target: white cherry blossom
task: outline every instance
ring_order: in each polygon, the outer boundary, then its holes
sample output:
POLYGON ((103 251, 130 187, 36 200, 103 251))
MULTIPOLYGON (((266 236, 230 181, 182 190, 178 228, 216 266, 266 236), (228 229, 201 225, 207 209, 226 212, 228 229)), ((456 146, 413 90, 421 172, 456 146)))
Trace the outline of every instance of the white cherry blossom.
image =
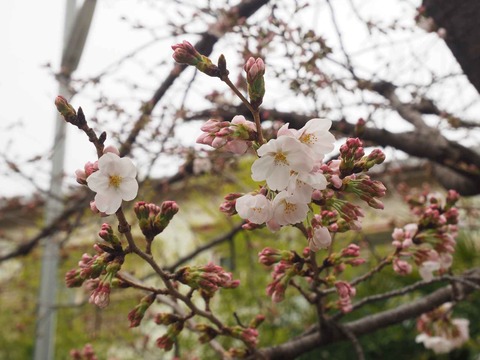
POLYGON ((98 170, 90 175, 86 180, 89 188, 97 193, 95 197, 95 205, 99 211, 108 214, 114 214, 119 208, 123 200, 128 201, 132 200, 136 197, 138 190, 138 184, 135 178, 137 173, 136 167, 130 159, 126 158, 121 158, 117 155, 107 151, 98 161, 98 170))
POLYGON ((332 151, 334 148, 335 137, 328 131, 332 124, 331 120, 315 118, 310 120, 298 131, 296 135, 299 141, 311 148, 315 155, 321 158, 326 154, 332 151))
POLYGON ((240 216, 241 217, 248 220, 253 223, 258 224, 262 224, 266 222, 271 219, 272 213, 272 204, 264 195, 260 194, 253 195, 247 194, 236 200, 235 208, 240 216))
POLYGON ((282 225, 295 224, 304 221, 307 215, 309 209, 308 204, 299 200, 295 195, 291 194, 287 191, 283 191, 278 193, 273 201, 273 215, 272 219, 279 225, 284 226, 282 225))
POLYGON ((312 194, 314 190, 324 190, 327 185, 327 181, 323 173, 319 172, 312 172, 306 173, 308 172, 299 172, 301 173, 294 172, 291 174, 287 188, 289 192, 296 195, 300 201, 307 203, 311 202, 312 194))
POLYGON ((289 180, 291 171, 302 172, 309 172, 312 170, 314 163, 313 155, 310 149, 293 137, 283 136, 271 140, 262 146, 256 151, 260 158, 256 160, 252 166, 252 179, 256 181, 261 181, 266 180, 268 187, 272 190, 283 190, 287 187, 289 180))

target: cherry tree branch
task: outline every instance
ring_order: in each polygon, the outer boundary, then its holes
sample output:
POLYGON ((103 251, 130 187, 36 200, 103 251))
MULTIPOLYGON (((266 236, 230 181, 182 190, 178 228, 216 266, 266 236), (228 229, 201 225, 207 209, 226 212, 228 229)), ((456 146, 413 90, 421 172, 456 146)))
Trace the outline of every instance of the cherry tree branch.
MULTIPOLYGON (((405 320, 417 317, 422 314, 431 311, 446 302, 464 300, 469 294, 475 290, 474 284, 478 286, 480 283, 480 268, 475 268, 462 274, 459 278, 474 282, 471 285, 464 282, 459 281, 455 283, 455 288, 451 285, 446 286, 430 294, 418 299, 392 309, 383 311, 376 314, 369 315, 360 319, 343 324, 343 328, 356 337, 374 332, 392 325, 400 323, 405 320)), ((262 355, 271 360, 278 359, 291 359, 327 344, 345 340, 348 338, 343 332, 333 326, 328 332, 323 332, 317 331, 296 338, 277 346, 269 347, 258 350, 262 355)))
MULTIPOLYGON (((480 154, 454 141, 449 140, 442 137, 441 141, 424 141, 427 135, 437 139, 438 133, 434 131, 428 135, 424 132, 415 131, 399 133, 394 133, 381 129, 366 127, 360 137, 364 140, 385 147, 390 146, 414 156, 427 159, 439 165, 457 175, 461 180, 455 182, 450 185, 464 195, 474 195, 480 193, 480 154)), ((307 115, 290 112, 282 112, 271 109, 264 109, 262 114, 268 114, 268 119, 277 119, 289 123, 292 128, 300 128, 310 119, 317 116, 313 114, 307 115)), ((221 117, 229 119, 236 115, 248 116, 248 112, 242 107, 224 106, 214 111, 204 111, 193 114, 184 120, 214 117, 221 117)), ((333 121, 332 130, 346 136, 358 136, 355 131, 355 125, 343 120, 333 121)))

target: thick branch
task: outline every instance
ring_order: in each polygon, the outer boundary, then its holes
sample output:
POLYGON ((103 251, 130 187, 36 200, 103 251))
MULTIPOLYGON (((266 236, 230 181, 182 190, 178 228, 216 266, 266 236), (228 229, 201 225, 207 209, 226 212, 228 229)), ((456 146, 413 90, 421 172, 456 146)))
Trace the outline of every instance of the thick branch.
MULTIPOLYGON (((458 180, 448 185, 464 195, 474 195, 480 193, 480 154, 453 141, 446 139, 440 142, 435 141, 426 141, 425 135, 419 132, 392 133, 387 130, 367 127, 361 135, 362 139, 384 147, 390 146, 414 156, 427 159, 446 168, 457 175, 458 180)), ((294 113, 276 111, 272 109, 264 109, 264 113, 268 115, 268 119, 277 119, 290 123, 290 126, 298 129, 316 115, 305 115, 294 113)), ((219 116, 229 120, 238 114, 249 116, 243 107, 223 107, 212 112, 208 111, 194 114, 190 118, 195 119, 219 116)), ((333 122, 332 130, 346 136, 355 136, 355 125, 341 120, 333 122)), ((432 139, 436 139, 436 135, 432 134, 432 139)))
POLYGON ((431 16, 434 20, 436 25, 446 30, 445 42, 450 49, 460 65, 466 76, 479 93, 480 91, 480 69, 478 65, 480 61, 480 48, 478 40, 478 34, 480 30, 480 7, 477 0, 423 0, 423 4, 426 8, 426 15, 431 16))
MULTIPOLYGON (((428 295, 409 303, 372 315, 344 324, 343 327, 356 336, 364 335, 418 316, 424 313, 432 310, 446 302, 456 300, 463 300, 470 293, 474 291, 474 287, 466 285, 464 282, 456 282, 454 291, 451 285, 442 288, 428 295)), ((332 332, 328 333, 329 334, 317 332, 297 338, 277 346, 261 349, 260 353, 268 359, 292 359, 302 354, 324 345, 343 340, 347 340, 345 334, 332 327, 332 332)), ((463 276, 476 279, 475 284, 480 284, 480 268, 476 268, 467 272, 463 276)))

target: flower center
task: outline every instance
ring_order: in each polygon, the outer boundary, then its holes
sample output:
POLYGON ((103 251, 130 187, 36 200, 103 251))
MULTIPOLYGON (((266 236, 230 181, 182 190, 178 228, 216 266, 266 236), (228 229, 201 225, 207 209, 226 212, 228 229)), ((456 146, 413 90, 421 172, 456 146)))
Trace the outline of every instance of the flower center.
POLYGON ((276 166, 283 165, 289 165, 286 155, 282 152, 281 151, 276 153, 274 159, 274 163, 276 166))
POLYGON ((123 179, 121 176, 117 175, 110 175, 109 178, 109 187, 111 187, 118 188, 121 184, 123 179))
POLYGON ((301 142, 308 145, 315 144, 313 143, 317 142, 317 138, 314 134, 310 133, 305 133, 299 138, 300 142, 301 142))
POLYGON ((284 213, 288 214, 296 211, 297 207, 297 205, 293 203, 290 203, 286 201, 284 201, 284 213))

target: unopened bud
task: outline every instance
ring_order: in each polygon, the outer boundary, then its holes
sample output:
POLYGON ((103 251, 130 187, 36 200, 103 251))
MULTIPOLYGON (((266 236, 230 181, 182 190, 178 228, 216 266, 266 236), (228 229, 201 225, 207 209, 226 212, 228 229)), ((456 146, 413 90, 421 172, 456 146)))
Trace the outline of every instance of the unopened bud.
POLYGON ((65 119, 66 121, 70 121, 76 117, 76 112, 72 105, 69 104, 66 98, 60 95, 58 95, 55 100, 55 104, 58 111, 65 119))

